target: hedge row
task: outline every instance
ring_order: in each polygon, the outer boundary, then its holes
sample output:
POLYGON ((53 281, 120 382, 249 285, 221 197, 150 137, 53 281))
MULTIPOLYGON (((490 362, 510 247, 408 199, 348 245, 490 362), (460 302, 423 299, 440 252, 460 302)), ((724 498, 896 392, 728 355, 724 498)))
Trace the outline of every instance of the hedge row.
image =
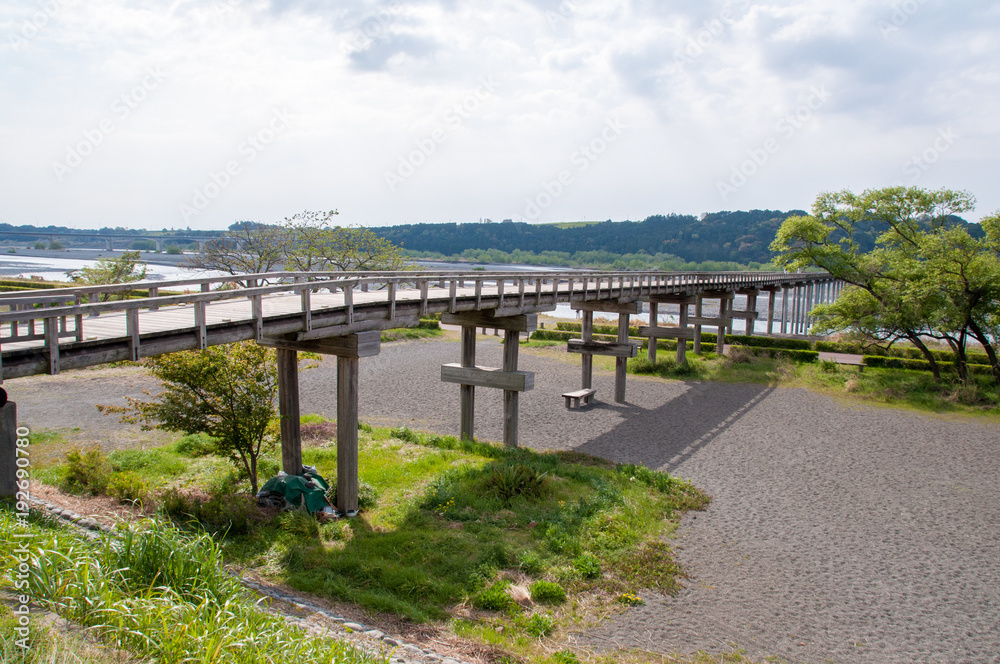
MULTIPOLYGON (((924 371, 931 371, 930 363, 926 360, 905 358, 866 355, 863 359, 865 366, 871 367, 884 368, 906 369, 924 371)), ((991 373, 991 366, 982 364, 968 364, 967 369, 970 374, 986 375, 991 373)), ((937 362, 939 370, 943 372, 951 372, 956 371, 954 362, 946 361, 937 362)))
MULTIPOLYGON (((893 358, 897 358, 926 361, 923 354, 919 349, 911 347, 892 347, 888 349, 876 348, 867 348, 859 342, 839 342, 815 341, 814 348, 819 351, 857 354, 893 358)), ((979 365, 989 365, 989 357, 984 353, 967 353, 966 359, 968 364, 979 365)), ((940 362, 954 362, 955 357, 953 351, 932 350, 931 354, 940 362)))
POLYGON ((761 347, 750 347, 755 356, 766 356, 772 358, 781 357, 785 357, 796 362, 809 363, 814 363, 818 361, 819 355, 818 351, 796 349, 761 347))

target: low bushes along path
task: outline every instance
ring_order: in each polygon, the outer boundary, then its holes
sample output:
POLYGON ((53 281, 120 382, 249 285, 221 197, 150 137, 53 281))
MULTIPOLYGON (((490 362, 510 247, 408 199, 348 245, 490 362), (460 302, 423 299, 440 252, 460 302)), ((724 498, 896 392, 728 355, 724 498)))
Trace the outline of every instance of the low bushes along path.
MULTIPOLYGON (((566 411, 560 393, 579 387, 579 366, 525 352, 521 367, 537 372, 536 389, 521 396, 521 443, 540 449, 573 449, 618 461, 645 464, 690 479, 715 497, 707 511, 685 516, 676 536, 677 555, 692 577, 676 598, 646 593, 647 602, 578 637, 579 645, 601 651, 632 647, 659 652, 728 651, 734 642, 753 656, 773 655, 792 662, 857 664, 930 662, 973 663, 1000 662, 1000 424, 995 420, 935 417, 893 409, 847 405, 807 391, 744 384, 688 383, 629 376, 628 405, 610 404, 613 377, 605 373, 594 376, 600 402, 590 410, 566 411)), ((440 364, 458 361, 459 346, 451 341, 386 344, 379 356, 362 361, 360 412, 365 421, 450 433, 458 430, 458 389, 438 382, 440 364)), ((5 385, 30 427, 53 429, 80 427, 71 437, 98 439, 110 430, 109 444, 121 445, 121 427, 97 414, 92 404, 119 401, 125 388, 134 394, 152 383, 131 369, 106 369, 10 381, 5 385)), ((303 411, 335 416, 335 360, 301 374, 303 411)), ((483 439, 501 439, 501 394, 477 390, 477 435, 483 439)), ((480 364, 500 366, 501 346, 484 339, 478 349, 480 364)))

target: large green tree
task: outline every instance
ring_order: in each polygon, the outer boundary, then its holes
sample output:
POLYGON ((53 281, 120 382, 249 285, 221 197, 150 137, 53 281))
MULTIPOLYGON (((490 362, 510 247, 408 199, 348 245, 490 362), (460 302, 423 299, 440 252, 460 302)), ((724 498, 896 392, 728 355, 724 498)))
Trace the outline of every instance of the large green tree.
MULTIPOLYGON (((148 269, 146 263, 140 261, 140 251, 126 251, 117 257, 100 257, 94 265, 76 270, 67 271, 67 275, 75 282, 85 285, 112 285, 138 282, 146 277, 148 269)), ((105 293, 100 295, 102 301, 109 300, 111 296, 105 293)), ((129 292, 123 292, 119 294, 122 299, 127 299, 129 292)))
POLYGON ((964 382, 968 380, 967 351, 969 340, 980 342, 989 357, 994 377, 1000 383, 1000 366, 997 361, 997 318, 1000 311, 1000 221, 997 214, 983 220, 984 237, 975 238, 955 220, 954 216, 974 209, 975 199, 969 192, 944 189, 928 190, 915 187, 893 187, 867 190, 858 195, 847 190, 820 194, 813 206, 812 215, 788 218, 779 229, 771 249, 780 253, 777 262, 791 269, 820 267, 851 285, 836 302, 813 310, 820 332, 845 331, 863 334, 874 340, 890 343, 905 339, 921 350, 939 379, 939 366, 924 339, 931 338, 946 342, 955 353, 957 371, 964 382), (857 236, 858 229, 869 229, 873 223, 879 232, 873 249, 865 249, 857 236))
POLYGON ((186 433, 204 433, 216 439, 216 451, 248 474, 254 495, 258 489, 258 466, 260 458, 276 444, 277 436, 274 420, 278 389, 275 352, 251 341, 234 344, 210 347, 204 350, 179 352, 148 358, 145 362, 154 376, 160 381, 161 392, 148 401, 127 397, 128 406, 98 406, 102 412, 119 415, 123 422, 140 424, 145 431, 155 428, 186 433))

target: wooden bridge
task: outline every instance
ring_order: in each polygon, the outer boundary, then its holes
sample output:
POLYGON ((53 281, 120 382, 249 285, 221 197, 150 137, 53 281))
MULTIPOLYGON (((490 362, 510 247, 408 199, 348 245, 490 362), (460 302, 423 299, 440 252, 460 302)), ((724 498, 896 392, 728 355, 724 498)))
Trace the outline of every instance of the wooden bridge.
MULTIPOLYGON (((805 334, 812 305, 834 300, 842 285, 826 273, 793 274, 752 272, 700 273, 547 271, 542 272, 371 272, 283 272, 131 284, 16 292, 0 294, 0 349, 0 380, 96 365, 249 340, 277 349, 283 469, 297 475, 302 467, 299 428, 298 351, 338 356, 338 509, 349 516, 357 511, 357 444, 359 360, 379 354, 380 330, 416 326, 421 316, 440 314, 442 322, 462 327, 460 362, 441 366, 441 380, 461 386, 460 436, 471 438, 474 433, 474 397, 476 386, 504 391, 504 444, 518 445, 518 394, 533 388, 534 374, 518 370, 519 335, 536 330, 538 313, 554 310, 561 302, 582 313, 582 338, 568 341, 568 351, 583 355, 580 397, 590 398, 593 355, 616 357, 615 400, 625 401, 627 359, 638 354, 638 344, 628 341, 629 319, 649 304, 650 322, 639 334, 649 338, 649 355, 655 360, 656 338, 678 339, 677 359, 684 361, 688 339, 700 353, 702 327, 717 329, 717 349, 721 354, 726 331, 733 331, 734 321, 745 321, 745 333, 753 334, 758 297, 767 296, 766 333, 805 334), (503 367, 493 368, 476 365, 476 328, 505 330, 503 367), (592 339, 594 312, 618 314, 618 341, 605 342, 592 339), (679 306, 678 326, 657 325, 657 308, 668 303, 679 306), (715 316, 704 316, 704 302, 717 302, 715 316), (733 308, 736 294, 746 296, 745 310, 733 308), (138 290, 148 291, 148 297, 121 299, 138 290), (780 318, 775 316, 777 298, 781 297, 780 318)), ((15 426, 13 415, 0 421, 0 443, 15 426)), ((0 476, 0 496, 7 481, 0 476)))

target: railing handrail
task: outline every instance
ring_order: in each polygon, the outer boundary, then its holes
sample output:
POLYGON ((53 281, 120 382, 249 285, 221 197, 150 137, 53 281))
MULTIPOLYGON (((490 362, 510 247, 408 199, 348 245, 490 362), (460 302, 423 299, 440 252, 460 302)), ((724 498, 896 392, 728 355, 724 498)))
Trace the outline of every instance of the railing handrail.
MULTIPOLYGON (((184 282, 193 283, 262 280, 266 277, 277 278, 298 278, 333 275, 337 278, 320 281, 304 281, 230 290, 220 290, 52 307, 0 313, 0 324, 135 309, 146 309, 182 304, 249 298, 285 292, 297 293, 318 288, 356 288, 363 284, 450 281, 548 280, 557 279, 561 281, 583 277, 591 279, 655 277, 672 278, 693 277, 696 281, 680 285, 685 287, 738 285, 745 287, 768 285, 791 285, 795 283, 833 279, 826 273, 728 272, 596 271, 571 270, 567 271, 464 272, 408 271, 376 272, 285 272, 259 273, 193 280, 179 280, 172 282, 145 282, 157 290, 184 282)), ((76 289, 49 289, 36 297, 55 301, 84 294, 120 292, 143 288, 137 283, 116 285, 116 291, 102 290, 98 287, 85 287, 86 293, 76 289)), ((10 298, 0 297, 0 305, 29 305, 39 303, 25 297, 10 298)))

